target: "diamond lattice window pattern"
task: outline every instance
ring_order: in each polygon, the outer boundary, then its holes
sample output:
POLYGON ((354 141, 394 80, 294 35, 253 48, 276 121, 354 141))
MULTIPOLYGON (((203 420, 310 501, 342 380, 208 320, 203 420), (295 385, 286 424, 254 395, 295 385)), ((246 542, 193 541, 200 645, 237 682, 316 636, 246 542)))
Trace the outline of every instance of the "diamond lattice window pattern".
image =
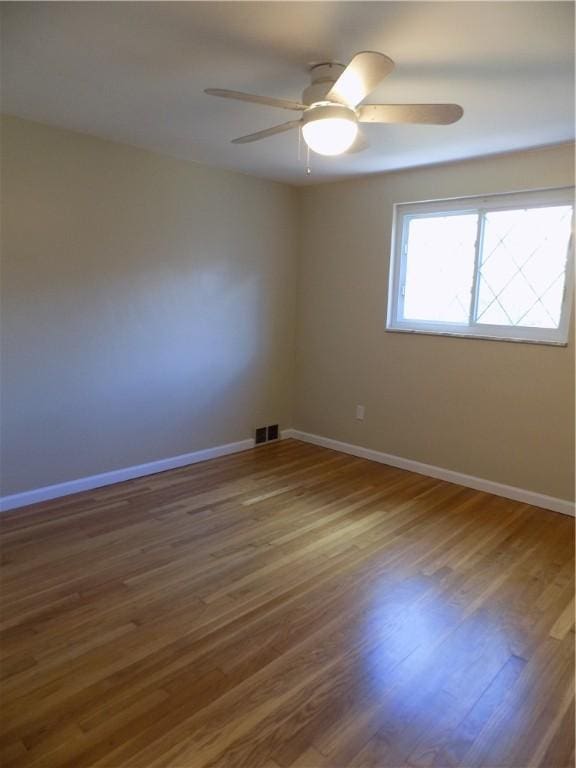
POLYGON ((476 318, 478 322, 484 324, 557 328, 559 323, 566 268, 567 244, 570 232, 572 210, 570 206, 556 206, 552 207, 490 212, 485 215, 479 279, 478 300, 476 318))

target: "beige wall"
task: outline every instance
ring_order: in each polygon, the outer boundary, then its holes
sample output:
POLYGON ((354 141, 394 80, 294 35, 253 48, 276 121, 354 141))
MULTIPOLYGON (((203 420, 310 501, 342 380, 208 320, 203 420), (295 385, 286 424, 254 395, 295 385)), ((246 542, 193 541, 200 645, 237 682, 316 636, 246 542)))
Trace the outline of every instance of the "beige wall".
POLYGON ((574 496, 574 339, 568 348, 387 333, 385 327, 392 204, 398 202, 571 184, 574 178, 572 149, 565 147, 427 168, 299 190, 171 159, 145 151, 12 118, 2 121, 2 327, 1 448, 2 494, 9 494, 247 438, 258 424, 276 423, 562 498, 574 496), (354 420, 355 405, 366 405, 365 422, 354 420), (292 376, 297 328, 297 378, 292 376), (300 303, 294 312, 297 280, 300 303))
POLYGON ((574 332, 568 348, 482 340, 385 333, 392 212, 393 203, 574 184, 574 150, 568 146, 377 176, 361 180, 311 187, 301 192, 301 255, 295 427, 309 432, 568 500, 574 496, 574 332), (356 403, 366 405, 365 422, 354 420, 356 403))
POLYGON ((175 160, 141 150, 8 117, 2 123, 2 404, 2 494, 9 494, 247 438, 258 425, 273 423, 290 426, 293 388, 296 192, 288 187, 175 160))

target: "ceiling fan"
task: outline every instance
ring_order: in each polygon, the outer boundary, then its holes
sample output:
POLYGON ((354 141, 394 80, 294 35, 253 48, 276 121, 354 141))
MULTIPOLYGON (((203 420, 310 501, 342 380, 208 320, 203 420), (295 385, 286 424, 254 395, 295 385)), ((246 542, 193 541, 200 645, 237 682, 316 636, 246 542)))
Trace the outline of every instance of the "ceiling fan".
POLYGON ((293 101, 216 88, 205 89, 206 94, 302 112, 301 118, 234 139, 232 143, 239 144, 249 143, 296 128, 301 128, 305 142, 313 151, 323 155, 335 155, 363 149, 368 145, 358 130, 358 123, 392 124, 397 123, 446 124, 454 123, 462 117, 463 109, 457 104, 360 104, 394 68, 394 62, 384 54, 365 50, 356 54, 347 66, 335 63, 323 63, 311 67, 311 84, 303 91, 301 101, 293 101))

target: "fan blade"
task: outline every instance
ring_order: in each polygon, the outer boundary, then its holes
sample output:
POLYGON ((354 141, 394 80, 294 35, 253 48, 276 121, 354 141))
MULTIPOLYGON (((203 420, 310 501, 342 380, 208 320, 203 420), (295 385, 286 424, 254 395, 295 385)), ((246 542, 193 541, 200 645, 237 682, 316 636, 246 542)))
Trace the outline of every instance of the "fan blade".
POLYGON ((294 121, 291 121, 266 129, 231 140, 233 144, 240 144, 249 143, 280 133, 290 130, 297 127, 302 123, 299 119, 294 121))
POLYGON ((327 101, 334 100, 355 108, 394 68, 394 63, 389 57, 377 52, 366 51, 356 54, 325 97, 327 101))
POLYGON ((355 154, 365 150, 370 146, 369 143, 365 137, 362 132, 358 131, 357 137, 351 147, 347 150, 345 154, 355 154))
POLYGON ((359 122, 364 123, 411 123, 434 124, 450 124, 459 120, 463 114, 463 109, 457 104, 411 104, 401 105, 393 104, 391 105, 366 105, 359 108, 358 113, 359 122))
POLYGON ((204 92, 209 95, 249 102, 275 107, 297 111, 306 110, 307 106, 299 102, 262 96, 241 92, 223 89, 207 88, 204 92))

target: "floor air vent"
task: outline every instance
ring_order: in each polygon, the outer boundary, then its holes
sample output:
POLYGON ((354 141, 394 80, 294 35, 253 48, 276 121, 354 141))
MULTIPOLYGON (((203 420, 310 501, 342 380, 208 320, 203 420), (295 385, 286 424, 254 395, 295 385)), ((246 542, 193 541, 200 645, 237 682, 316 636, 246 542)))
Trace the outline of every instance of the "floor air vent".
POLYGON ((278 440, 280 436, 278 423, 273 425, 269 425, 265 427, 260 427, 255 430, 255 444, 260 444, 265 442, 278 440))

